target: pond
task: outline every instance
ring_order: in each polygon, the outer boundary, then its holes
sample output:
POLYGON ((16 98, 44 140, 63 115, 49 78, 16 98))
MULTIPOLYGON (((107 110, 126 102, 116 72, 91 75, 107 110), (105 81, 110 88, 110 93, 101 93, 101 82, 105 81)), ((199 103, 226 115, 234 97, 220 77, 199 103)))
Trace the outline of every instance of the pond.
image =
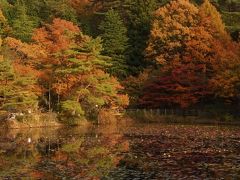
POLYGON ((132 124, 123 126, 118 125, 104 126, 93 126, 86 128, 81 127, 71 128, 61 128, 55 129, 51 128, 22 130, 11 130, 5 131, 1 130, 0 135, 0 179, 90 179, 111 179, 122 180, 133 179, 137 180, 150 179, 240 179, 240 127, 208 126, 180 125, 144 124, 132 124))

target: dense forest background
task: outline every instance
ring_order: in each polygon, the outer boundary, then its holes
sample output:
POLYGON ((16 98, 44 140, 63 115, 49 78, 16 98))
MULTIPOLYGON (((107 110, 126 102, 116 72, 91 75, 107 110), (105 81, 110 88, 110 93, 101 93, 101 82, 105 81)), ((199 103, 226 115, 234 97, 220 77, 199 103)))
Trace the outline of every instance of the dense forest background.
POLYGON ((189 108, 210 109, 215 112, 238 115, 240 99, 240 50, 239 42, 240 20, 240 2, 236 0, 172 0, 34 0, 0 0, 0 33, 1 37, 0 64, 0 112, 23 111, 30 110, 55 111, 64 116, 78 118, 84 117, 93 118, 102 110, 113 110, 127 108, 189 108))

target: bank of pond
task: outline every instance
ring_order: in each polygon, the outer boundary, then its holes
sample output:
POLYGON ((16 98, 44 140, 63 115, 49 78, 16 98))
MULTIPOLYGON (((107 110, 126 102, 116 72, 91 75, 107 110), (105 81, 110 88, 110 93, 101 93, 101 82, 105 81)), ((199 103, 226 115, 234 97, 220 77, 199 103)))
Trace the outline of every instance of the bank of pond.
POLYGON ((196 109, 192 110, 156 109, 128 109, 121 112, 101 111, 95 118, 90 120, 86 118, 70 117, 63 116, 57 113, 51 112, 44 113, 40 112, 14 113, 0 113, 0 128, 5 129, 33 128, 46 127, 72 126, 87 126, 91 124, 115 124, 121 122, 126 122, 131 123, 132 121, 137 122, 145 123, 176 124, 204 124, 227 125, 236 125, 240 126, 240 116, 233 114, 221 112, 215 113, 210 113, 205 111, 201 111, 196 109))

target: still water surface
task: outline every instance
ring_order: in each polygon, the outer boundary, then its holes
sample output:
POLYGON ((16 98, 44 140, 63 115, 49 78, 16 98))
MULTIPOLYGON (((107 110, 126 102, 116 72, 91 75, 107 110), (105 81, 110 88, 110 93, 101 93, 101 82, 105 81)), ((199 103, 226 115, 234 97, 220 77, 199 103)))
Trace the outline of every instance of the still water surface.
POLYGON ((134 124, 126 126, 115 125, 83 128, 79 127, 75 128, 64 128, 54 129, 50 128, 23 130, 16 130, 0 131, 0 179, 102 179, 125 180, 133 179, 137 180, 148 179, 240 179, 240 127, 199 126, 181 125, 134 124))

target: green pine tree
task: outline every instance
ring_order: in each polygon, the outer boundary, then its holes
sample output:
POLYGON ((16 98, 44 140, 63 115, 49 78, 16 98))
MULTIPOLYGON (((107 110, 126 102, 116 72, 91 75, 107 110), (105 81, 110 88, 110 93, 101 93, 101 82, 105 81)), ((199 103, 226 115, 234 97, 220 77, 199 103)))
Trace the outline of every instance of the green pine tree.
POLYGON ((15 71, 13 67, 12 62, 4 57, 1 56, 0 61, 0 110, 10 111, 24 111, 27 109, 37 109, 38 103, 36 94, 32 91, 31 86, 36 83, 36 80, 28 74, 24 75, 21 75, 15 71))
POLYGON ((11 66, 10 62, 3 59, 1 59, 0 62, 0 93, 0 110, 2 106, 6 104, 7 98, 7 94, 11 89, 9 82, 10 82, 14 79, 14 75, 13 70, 11 66))
POLYGON ((13 35, 21 40, 25 42, 27 42, 31 40, 32 33, 34 28, 36 27, 37 23, 33 21, 31 17, 27 15, 26 7, 23 5, 19 3, 14 7, 15 11, 15 16, 12 21, 13 35))
MULTIPOLYGON (((28 73, 22 72, 19 71, 14 64, 15 62, 5 55, 1 55, 3 54, 8 53, 4 52, 5 48, 6 47, 2 48, 2 40, 0 36, 0 111, 4 110, 5 111, 24 111, 28 109, 37 109, 38 105, 38 98, 36 94, 36 92, 34 92, 33 88, 36 84, 36 79, 34 75, 29 71, 28 73)), ((26 65, 22 65, 22 67, 26 68, 26 65)))
POLYGON ((129 42, 131 45, 128 51, 130 57, 128 63, 132 70, 132 74, 134 74, 146 66, 146 62, 144 60, 144 51, 146 47, 146 45, 150 32, 150 30, 152 18, 154 11, 157 7, 157 5, 156 0, 132 0, 127 13, 128 23, 128 27, 129 31, 128 32, 129 42))
POLYGON ((108 56, 112 57, 112 67, 108 70, 111 74, 121 78, 123 78, 127 76, 126 56, 126 51, 128 47, 128 44, 127 29, 124 24, 119 14, 115 11, 111 9, 105 14, 105 18, 101 23, 99 26, 99 30, 101 31, 100 37, 102 38, 103 42, 103 53, 108 56))

